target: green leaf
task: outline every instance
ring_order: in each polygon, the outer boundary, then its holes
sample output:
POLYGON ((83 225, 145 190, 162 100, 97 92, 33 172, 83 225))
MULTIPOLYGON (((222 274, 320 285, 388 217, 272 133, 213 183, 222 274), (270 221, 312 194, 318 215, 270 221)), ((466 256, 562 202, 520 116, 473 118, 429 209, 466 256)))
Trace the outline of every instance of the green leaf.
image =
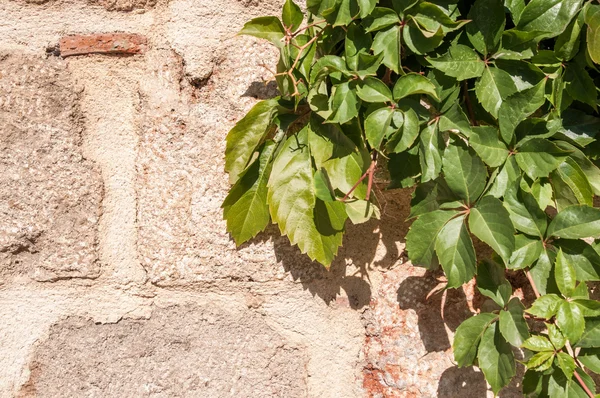
POLYGON ((367 55, 372 44, 372 39, 371 34, 365 31, 362 26, 354 23, 348 26, 346 30, 346 38, 344 42, 345 57, 347 66, 352 70, 356 71, 363 69, 359 67, 359 60, 361 56, 367 55))
POLYGON ((571 302, 576 304, 581 310, 584 317, 595 317, 600 316, 600 301, 593 300, 587 299, 576 299, 571 302))
POLYGON ((407 111, 403 112, 404 122, 401 129, 400 129, 393 135, 389 138, 386 148, 388 152, 395 153, 399 153, 405 151, 413 145, 419 134, 420 126, 418 116, 412 108, 407 111))
POLYGON ((314 173, 313 179, 313 183, 316 197, 321 200, 325 202, 330 202, 337 201, 327 172, 323 167, 314 173))
POLYGON ((430 32, 420 26, 413 16, 410 15, 408 24, 402 29, 403 37, 405 43, 408 48, 415 53, 423 55, 433 51, 443 42, 444 34, 444 30, 441 26, 436 32, 430 32))
POLYGON ((593 108, 596 108, 597 94, 595 83, 586 70, 581 66, 576 63, 572 63, 567 66, 564 77, 566 84, 565 88, 570 96, 575 100, 580 101, 589 105, 593 108))
POLYGON ((242 29, 238 34, 241 35, 248 35, 267 40, 274 44, 276 47, 281 48, 286 44, 282 41, 285 35, 285 32, 280 20, 276 17, 272 16, 261 17, 255 18, 246 23, 242 29))
POLYGON ((441 7, 431 2, 422 1, 418 3, 410 12, 412 17, 418 24, 422 28, 426 31, 435 34, 441 29, 444 34, 451 32, 458 29, 467 23, 469 21, 455 21, 447 15, 441 7))
POLYGON ((589 369, 595 373, 600 374, 600 348, 584 348, 579 351, 577 358, 585 367, 589 369))
POLYGON ((504 3, 506 8, 510 11, 514 24, 516 25, 519 23, 520 17, 525 7, 525 0, 505 0, 504 3))
POLYGON ((507 311, 501 309, 499 316, 499 325, 500 331, 506 340, 515 347, 520 347, 523 343, 523 342, 529 338, 529 330, 524 317, 524 306, 518 298, 514 297, 508 302, 507 311))
POLYGON ((353 20, 353 17, 359 13, 358 4, 357 0, 340 0, 337 13, 333 25, 334 27, 339 26, 346 26, 351 24, 353 20))
POLYGON ((580 47, 580 38, 584 23, 584 13, 580 12, 578 16, 572 20, 563 33, 558 36, 554 48, 554 52, 558 58, 564 61, 569 61, 576 55, 580 47))
POLYGON ((498 117, 501 135, 506 143, 510 143, 513 138, 515 130, 519 123, 524 120, 542 106, 545 102, 545 80, 543 80, 534 87, 516 93, 507 98, 501 105, 498 113, 498 117))
POLYGON ((406 242, 408 250, 408 256, 413 265, 429 268, 435 268, 437 263, 435 257, 434 250, 437 237, 440 232, 451 219, 460 213, 456 211, 448 211, 439 210, 421 215, 411 226, 406 238, 406 242))
POLYGON ((453 106, 440 117, 439 122, 439 127, 440 131, 457 131, 463 134, 468 137, 472 134, 472 128, 470 123, 468 119, 462 110, 461 106, 457 104, 453 106))
POLYGON ((584 332, 585 322, 582 311, 576 304, 567 301, 563 301, 558 308, 556 316, 556 323, 562 332, 570 341, 574 342, 579 340, 584 332))
POLYGON ((533 335, 525 341, 522 345, 522 347, 535 352, 553 352, 555 349, 551 343, 545 336, 537 335, 533 335))
POLYGON ((286 0, 282 12, 282 20, 285 27, 289 28, 290 32, 295 32, 299 28, 302 23, 304 17, 301 10, 299 6, 294 3, 293 0, 286 0))
POLYGON ((596 251, 588 243, 581 240, 571 240, 562 239, 555 241, 554 245, 562 249, 564 257, 575 267, 577 275, 576 279, 579 281, 596 281, 600 280, 600 257, 596 251))
POLYGON ((540 138, 532 138, 517 147, 517 152, 515 158, 520 168, 533 180, 542 177, 547 177, 552 171, 556 169, 565 158, 566 152, 561 149, 552 142, 548 140, 540 138))
POLYGON ((360 15, 359 13, 360 18, 365 18, 371 14, 375 8, 377 4, 378 0, 358 0, 358 4, 360 9, 360 15))
POLYGON ((495 394, 509 383, 516 373, 515 361, 511 346, 505 340, 502 336, 496 324, 492 324, 484 332, 480 342, 477 356, 478 360, 478 365, 483 372, 487 381, 495 394))
POLYGON ((565 352, 559 352, 557 355, 558 364, 561 369, 564 372, 568 379, 571 379, 576 368, 575 360, 565 352))
POLYGON ((490 324, 496 320, 497 316, 491 313, 482 313, 466 320, 459 325, 456 331, 453 342, 453 351, 455 360, 459 367, 471 366, 475 359, 480 341, 483 334, 490 324))
POLYGON ((567 341, 566 337, 562 333, 557 326, 551 323, 545 323, 548 330, 548 336, 552 344, 556 350, 562 349, 565 345, 567 341))
POLYGON ((558 213, 548 227, 547 236, 553 236, 568 239, 581 239, 591 237, 600 238, 600 209, 582 205, 580 206, 571 206, 558 213))
POLYGON ((550 247, 544 248, 538 260, 530 270, 531 277, 540 294, 544 295, 550 292, 558 292, 558 287, 556 287, 554 279, 552 275, 553 267, 556 255, 555 249, 551 246, 550 247))
POLYGON ((451 220, 441 229, 436 238, 435 249, 440 262, 448 280, 448 288, 457 288, 472 279, 476 271, 476 261, 475 250, 471 238, 467 229, 465 215, 451 220))
POLYGON ((347 82, 338 85, 333 88, 334 92, 330 100, 330 108, 332 113, 326 123, 336 123, 343 124, 358 116, 358 111, 360 107, 360 102, 357 96, 355 85, 352 83, 347 82))
POLYGON ((336 72, 349 73, 346 67, 346 62, 340 57, 331 55, 327 55, 317 60, 317 61, 313 66, 310 75, 310 83, 314 84, 321 79, 328 75, 336 72))
POLYGON ((600 321, 599 317, 594 319, 588 319, 585 323, 585 328, 583 333, 580 339, 575 346, 579 347, 588 348, 593 348, 600 347, 600 321))
POLYGON ((491 196, 485 196, 479 201, 475 207, 471 209, 469 219, 469 227, 472 233, 491 247, 494 251, 500 255, 505 262, 508 262, 514 249, 514 229, 508 212, 503 206, 501 201, 491 196))
POLYGON ((525 365, 527 369, 531 369, 535 370, 539 372, 546 370, 551 366, 555 353, 551 351, 543 351, 537 353, 530 358, 525 365))
POLYGON ((358 84, 357 89, 357 94, 359 98, 366 102, 377 103, 392 102, 393 98, 392 93, 388 86, 380 80, 376 78, 372 77, 368 77, 363 81, 358 84))
POLYGON ((436 88, 432 82, 426 77, 415 73, 411 73, 400 77, 395 84, 393 92, 394 99, 397 101, 408 96, 418 94, 425 94, 430 96, 435 99, 439 99, 437 95, 436 88))
POLYGON ((400 50, 401 42, 400 44, 401 31, 400 26, 395 25, 388 29, 380 31, 375 35, 372 46, 373 53, 376 55, 383 54, 383 58, 382 63, 396 73, 401 73, 400 54, 400 50))
POLYGON ((559 132, 580 146, 585 146, 593 142, 596 135, 600 129, 600 119, 592 116, 572 108, 565 110, 562 114, 562 125, 559 132))
POLYGON ((279 99, 275 98, 257 103, 229 132, 226 139, 225 162, 225 171, 229 173, 229 180, 231 184, 235 183, 238 179, 240 174, 245 168, 251 157, 261 141, 267 133, 272 124, 278 110, 279 99))
POLYGON ((477 157, 473 151, 457 140, 446 148, 443 159, 443 170, 446 182, 454 194, 469 204, 475 201, 481 194, 486 186, 487 178, 487 169, 484 163, 477 157))
POLYGON ((515 29, 509 29, 511 30, 504 31, 502 37, 502 48, 495 53, 494 58, 501 60, 519 60, 532 58, 537 50, 538 43, 542 40, 545 35, 545 32, 536 31, 526 32, 515 29))
POLYGON ((428 58, 429 63, 435 68, 441 71, 448 76, 453 77, 460 81, 481 76, 483 74, 485 67, 485 63, 482 61, 474 50, 464 45, 459 44, 452 46, 446 54, 438 58, 428 58))
POLYGON ((499 173, 489 193, 492 196, 499 198, 503 196, 510 185, 514 183, 521 175, 519 168, 514 156, 509 156, 506 162, 499 173))
POLYGON ((383 107, 369 114, 365 121, 365 134, 368 141, 372 148, 379 149, 380 146, 385 136, 392 134, 396 129, 392 124, 392 119, 394 115, 394 110, 387 107, 383 107))
POLYGON ((576 275, 575 270, 573 267, 565 257, 563 253, 562 249, 560 249, 557 255, 555 266, 555 277, 557 285, 561 293, 566 297, 571 297, 576 285, 576 275))
POLYGON ((505 20, 504 6, 502 0, 477 0, 470 9, 468 17, 472 22, 467 25, 466 32, 469 39, 475 49, 485 56, 493 52, 498 46, 500 42, 506 21, 505 20))
POLYGON ((512 288, 510 284, 506 279, 504 275, 504 269, 505 268, 490 260, 484 260, 479 265, 477 273, 477 287, 481 294, 492 299, 501 307, 506 306, 512 293, 512 288))
POLYGON ((507 190, 504 199, 504 207, 508 210, 512 222, 516 229, 526 234, 539 237, 543 239, 547 226, 547 217, 543 210, 541 210, 535 198, 529 193, 524 191, 517 186, 513 186, 507 190))
POLYGON ((564 31, 567 26, 579 10, 583 0, 532 0, 527 5, 522 13, 517 27, 522 30, 527 31, 541 31, 548 32, 547 38, 557 36, 564 31))
POLYGON ((373 11, 367 17, 363 17, 362 24, 367 32, 371 32, 381 30, 400 23, 400 20, 397 12, 389 8, 381 7, 375 7, 373 11))
POLYGON ((380 212, 378 208, 372 203, 365 200, 354 200, 345 202, 346 212, 352 223, 356 225, 364 223, 368 221, 372 218, 380 219, 380 212))
POLYGON ((482 160, 490 167, 498 167, 504 164, 508 156, 509 152, 505 144, 498 138, 498 130, 491 126, 479 126, 477 127, 472 127, 472 133, 469 137, 469 143, 482 160))
POLYGON ((475 92, 477 97, 483 108, 496 118, 498 118, 499 112, 502 102, 515 93, 517 89, 510 75, 501 69, 493 67, 486 66, 481 77, 475 84, 475 92))
POLYGON ((543 249, 542 241, 538 239, 533 239, 521 234, 515 235, 515 249, 511 256, 510 260, 507 267, 514 270, 529 267, 536 261, 537 261, 543 249))
POLYGON ((273 164, 273 170, 277 171, 271 174, 268 184, 268 199, 271 216, 274 223, 278 224, 282 234, 287 235, 292 245, 297 244, 302 253, 306 253, 312 260, 316 260, 326 266, 330 265, 342 243, 342 230, 345 213, 342 202, 331 202, 333 206, 329 207, 323 202, 317 199, 313 189, 313 176, 308 141, 307 127, 299 133, 288 138, 283 145, 273 164))
POLYGON ((554 294, 545 294, 536 299, 536 300, 530 308, 525 311, 535 316, 540 318, 549 319, 555 315, 558 310, 558 308, 564 300, 558 296, 554 294))
POLYGON ((270 220, 269 211, 267 203, 267 183, 271 168, 271 159, 277 146, 273 141, 268 141, 260 152, 260 156, 244 171, 223 202, 224 216, 227 222, 227 230, 232 236, 238 246, 254 237, 266 228, 270 220))
POLYGON ((600 63, 600 6, 596 5, 589 5, 585 14, 585 22, 588 26, 587 31, 587 47, 588 53, 592 60, 596 63, 600 63))
POLYGON ((579 204, 593 206, 593 191, 588 181, 586 176, 580 166, 572 158, 568 157, 558 167, 551 175, 551 179, 555 194, 555 198, 557 205, 557 209, 560 211, 569 206, 579 204))
POLYGON ((421 182, 425 182, 436 179, 439 174, 440 174, 442 166, 442 154, 444 143, 439 133, 437 123, 432 123, 432 124, 424 128, 421 134, 419 145, 419 151, 422 173, 421 182))

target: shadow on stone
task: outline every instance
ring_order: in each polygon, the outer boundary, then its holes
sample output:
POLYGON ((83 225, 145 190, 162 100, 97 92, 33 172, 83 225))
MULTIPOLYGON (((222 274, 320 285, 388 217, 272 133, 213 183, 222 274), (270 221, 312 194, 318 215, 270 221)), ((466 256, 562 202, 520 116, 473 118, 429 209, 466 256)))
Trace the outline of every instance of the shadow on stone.
POLYGON ((483 373, 475 371, 473 367, 463 368, 459 368, 455 366, 447 369, 443 372, 438 385, 437 396, 440 398, 480 398, 486 396, 487 388, 483 373))
POLYGON ((262 100, 272 98, 280 94, 279 92, 277 84, 275 81, 263 82, 256 81, 251 83, 242 96, 245 97, 251 97, 262 100))
POLYGON ((442 315, 442 290, 427 298, 428 294, 439 284, 436 278, 442 273, 427 272, 423 277, 412 276, 405 279, 398 288, 398 301, 400 308, 404 310, 413 309, 418 317, 418 326, 421 339, 427 352, 444 351, 451 347, 451 342, 446 331, 446 327, 453 331, 458 327, 460 323, 471 316, 466 297, 462 289, 452 289, 447 291, 442 315))

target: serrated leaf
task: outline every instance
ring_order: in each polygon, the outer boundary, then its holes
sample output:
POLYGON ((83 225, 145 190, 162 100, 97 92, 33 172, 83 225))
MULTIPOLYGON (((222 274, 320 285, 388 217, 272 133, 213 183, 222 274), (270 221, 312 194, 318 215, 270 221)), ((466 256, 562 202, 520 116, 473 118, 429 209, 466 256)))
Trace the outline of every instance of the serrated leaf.
POLYGON ((567 339, 562 333, 557 326, 551 323, 547 323, 546 326, 548 330, 548 336, 552 344, 556 350, 562 349, 566 343, 567 339))
POLYGON ((375 7, 369 15, 365 17, 360 17, 364 19, 361 22, 367 32, 371 32, 380 30, 400 23, 400 20, 397 12, 392 9, 384 7, 375 7))
POLYGON ((346 212, 352 223, 356 225, 364 223, 368 221, 372 218, 380 219, 380 212, 378 208, 373 204, 365 200, 354 200, 352 201, 345 202, 346 212))
POLYGON ((479 367, 483 372, 487 381, 495 394, 509 383, 516 373, 515 359, 511 347, 502 336, 496 324, 492 324, 487 328, 482 337, 479 346, 477 358, 479 367))
POLYGON ((490 167, 498 167, 504 164, 508 156, 509 152, 505 144, 498 138, 498 130, 491 126, 479 126, 477 127, 472 127, 472 133, 469 137, 469 143, 482 160, 490 167))
POLYGON ((269 140, 263 147, 258 158, 251 166, 244 171, 223 202, 224 216, 227 222, 227 230, 232 236, 238 246, 252 238, 265 229, 270 221, 270 217, 267 202, 267 183, 271 168, 271 159, 278 145, 269 140))
POLYGON ((600 209, 595 208, 583 205, 578 206, 571 206, 558 213, 548 227, 547 236, 553 236, 568 239, 581 239, 591 237, 600 238, 600 209))
POLYGON ((529 271, 532 279, 540 294, 544 295, 550 292, 558 292, 558 288, 556 287, 554 278, 552 276, 553 267, 556 255, 555 249, 551 246, 543 249, 538 260, 529 271))
POLYGON ((522 345, 522 347, 535 352, 553 352, 554 348, 550 341, 545 336, 537 335, 533 335, 526 340, 522 345))
POLYGON ((579 10, 583 0, 532 0, 527 5, 522 13, 517 27, 522 30, 529 31, 541 31, 548 32, 547 38, 557 36, 564 31, 571 20, 579 10))
POLYGON ((378 0, 358 0, 358 4, 360 9, 360 15, 359 13, 360 18, 365 18, 371 14, 375 8, 378 2, 378 0))
POLYGON ((484 196, 470 212, 469 221, 469 227, 472 233, 491 247, 494 251, 500 255, 505 262, 508 262, 514 249, 514 229, 508 212, 503 206, 501 201, 491 196, 484 196))
POLYGON ((427 77, 414 73, 410 73, 400 77, 395 84, 393 92, 394 99, 397 101, 408 96, 418 94, 425 94, 430 96, 435 99, 439 99, 434 85, 427 77))
POLYGON ((568 157, 558 167, 551 175, 551 179, 555 195, 555 199, 558 211, 561 211, 567 207, 579 204, 593 206, 593 193, 592 188, 589 183, 586 176, 581 168, 572 158, 568 157))
POLYGON ((475 84, 475 92, 478 100, 486 111, 496 118, 498 118, 499 111, 503 101, 515 93, 517 89, 510 75, 506 72, 498 68, 486 66, 480 79, 475 84))
POLYGON ((337 12, 333 26, 346 26, 351 24, 354 16, 356 16, 359 12, 358 4, 357 0, 339 0, 338 3, 337 12))
POLYGON ((571 297, 576 285, 576 275, 574 267, 570 263, 565 257, 561 248, 557 255, 555 266, 555 277, 557 285, 561 293, 566 297, 571 297))
POLYGON ((229 173, 229 180, 231 184, 235 183, 261 141, 268 131, 278 110, 279 99, 275 98, 257 103, 229 132, 226 139, 225 160, 225 171, 229 173))
POLYGON ((326 55, 325 57, 319 58, 312 68, 310 75, 310 83, 314 84, 321 79, 330 74, 336 72, 349 73, 346 66, 346 62, 341 57, 330 55, 326 55))
POLYGON ((512 288, 510 284, 506 279, 504 275, 504 268, 498 264, 490 260, 485 260, 479 264, 476 279, 478 289, 481 294, 492 299, 501 307, 503 307, 507 304, 512 293, 512 288))
POLYGON ((457 44, 457 45, 452 46, 446 54, 438 58, 428 58, 429 63, 435 68, 447 75, 455 78, 460 81, 481 76, 483 73, 485 68, 485 64, 480 58, 474 50, 464 45, 457 44))
POLYGON ((507 310, 501 310, 499 316, 499 325, 500 331, 506 340, 515 347, 520 347, 523 342, 529 338, 529 329, 524 317, 524 306, 518 298, 514 297, 508 303, 507 310))
POLYGON ((537 353, 530 358, 525 364, 528 369, 532 369, 540 372, 550 367, 554 358, 555 353, 551 351, 543 351, 537 353))
POLYGON ((496 179, 489 192, 490 195, 499 198, 503 196, 510 185, 514 183, 520 176, 521 172, 516 161, 514 156, 509 156, 507 160, 496 178, 496 179))
POLYGON ((358 115, 358 111, 360 107, 360 103, 356 93, 355 84, 353 83, 348 82, 337 85, 333 88, 333 94, 330 99, 330 109, 332 110, 332 114, 326 122, 329 123, 337 123, 342 124, 347 122, 354 118, 358 115))
POLYGON ((586 70, 581 66, 576 63, 572 63, 567 66, 564 76, 565 87, 568 93, 573 99, 587 104, 596 109, 597 93, 594 81, 586 70))
POLYGON ((458 327, 455 334, 453 342, 453 351, 455 360, 459 367, 471 366, 475 359, 480 341, 483 334, 490 324, 497 319, 496 315, 489 313, 481 313, 462 322, 458 327))
POLYGON ((585 323, 585 327, 584 331, 576 345, 578 347, 589 348, 593 348, 600 347, 600 319, 596 318, 594 319, 588 319, 585 323))
POLYGON ((526 32, 515 28, 504 31, 502 35, 502 48, 497 51, 493 58, 500 60, 520 60, 532 58, 537 50, 538 43, 543 39, 546 34, 545 32, 535 31, 526 32))
POLYGON ((413 265, 429 268, 433 268, 437 265, 434 250, 437 237, 440 232, 451 219, 460 213, 456 211, 448 211, 439 210, 421 215, 411 226, 406 238, 406 242, 408 250, 408 256, 413 265))
POLYGON ((515 235, 515 249, 510 258, 507 268, 515 270, 518 269, 523 269, 531 266, 536 261, 537 261, 543 249, 542 241, 538 239, 533 239, 521 234, 515 235))
POLYGON ((394 114, 394 110, 387 107, 383 107, 371 113, 365 120, 365 136, 372 148, 379 149, 380 146, 385 136, 392 134, 396 129, 392 124, 392 119, 394 114))
POLYGON ((585 367, 589 369, 595 373, 600 374, 600 348, 584 348, 579 351, 577 358, 585 367))
POLYGON ((507 98, 501 105, 498 113, 498 117, 501 135, 504 141, 509 144, 513 138, 515 130, 519 123, 524 120, 542 106, 545 102, 545 80, 543 80, 534 87, 516 93, 507 98))
POLYGON ((439 123, 439 127, 440 131, 457 131, 463 134, 468 137, 472 134, 472 127, 468 119, 464 113, 460 105, 456 104, 449 108, 444 114, 440 116, 439 123))
POLYGON ((554 52, 558 58, 564 61, 569 61, 576 55, 580 47, 580 38, 584 23, 584 13, 580 12, 577 17, 572 20, 565 30, 557 37, 555 46, 554 47, 554 52))
POLYGON ((552 171, 556 169, 565 158, 567 153, 561 149, 552 142, 546 139, 538 138, 532 138, 517 147, 517 152, 515 158, 520 168, 533 180, 543 177, 547 177, 552 171))
POLYGON ((600 301, 593 300, 587 299, 576 299, 571 302, 576 304, 581 310, 584 317, 595 317, 600 316, 600 301))
POLYGON ((559 367, 563 370, 568 379, 571 379, 576 366, 574 359, 565 352, 559 352, 557 355, 557 359, 559 367))
POLYGON ((276 17, 272 16, 261 17, 255 18, 246 23, 242 29, 238 34, 241 35, 248 35, 268 40, 269 41, 279 48, 285 47, 282 39, 285 37, 285 32, 280 20, 276 17))
POLYGON ((574 342, 579 340, 584 332, 585 322, 582 311, 575 303, 564 301, 559 305, 556 317, 556 323, 562 332, 570 341, 574 342))
POLYGON ((450 144, 445 150, 443 160, 443 170, 445 179, 452 192, 469 204, 473 202, 481 195, 486 185, 487 179, 487 169, 484 163, 475 155, 474 151, 470 150, 460 141, 456 141, 454 144, 450 144))
POLYGON ((432 2, 423 1, 418 3, 410 12, 411 15, 421 28, 427 31, 435 34, 440 28, 446 34, 458 29, 467 23, 469 21, 456 21, 449 17, 444 11, 442 7, 440 7, 432 2))
POLYGON ((475 250, 471 238, 467 229, 465 216, 461 216, 449 221, 440 231, 437 236, 435 243, 435 250, 448 280, 448 288, 457 288, 472 279, 476 271, 476 261, 475 250))
POLYGON ((553 244, 563 250, 564 257, 575 267, 578 281, 596 281, 600 280, 600 257, 596 251, 588 243, 581 240, 573 240, 559 239, 553 244))
POLYGON ((357 89, 357 94, 359 98, 366 102, 375 103, 379 103, 390 102, 394 100, 392 93, 388 86, 380 80, 376 78, 372 77, 368 77, 363 81, 358 84, 357 89))
POLYGON ((512 19, 516 26, 519 22, 520 17, 525 7, 525 0, 505 0, 504 3, 505 7, 510 11, 512 19))
POLYGON ((555 294, 545 294, 536 299, 536 300, 529 309, 525 311, 535 316, 540 318, 549 319, 555 315, 560 305, 564 300, 555 294))
POLYGON ((357 71, 364 69, 359 67, 359 61, 361 56, 368 55, 372 42, 371 34, 365 31, 361 25, 354 23, 346 27, 346 37, 344 43, 344 53, 347 65, 350 70, 357 71))
POLYGON ((382 63, 396 73, 400 73, 401 69, 400 58, 400 45, 401 30, 399 26, 394 25, 388 29, 380 31, 375 35, 372 46, 373 53, 376 55, 383 54, 383 58, 382 63))
POLYGON ((589 5, 586 12, 585 17, 585 23, 588 25, 587 30, 587 47, 588 53, 592 60, 596 63, 600 63, 600 6, 596 5, 589 5))
POLYGON ((316 197, 321 200, 325 202, 332 202, 336 200, 336 198, 328 176, 327 172, 323 167, 314 173, 313 180, 313 184, 315 192, 316 197))
POLYGON ((407 47, 416 54, 424 55, 436 49, 443 42, 444 34, 444 29, 440 26, 436 32, 430 32, 422 28, 412 15, 411 17, 410 15, 408 24, 402 30, 402 36, 407 47))
POLYGON ((325 266, 329 266, 342 243, 342 231, 339 224, 345 215, 343 204, 331 202, 341 206, 341 214, 326 206, 324 202, 317 199, 312 188, 313 184, 313 176, 309 149, 307 127, 295 136, 291 136, 286 140, 273 164, 273 169, 278 171, 271 174, 268 184, 268 199, 271 216, 274 223, 278 224, 282 234, 287 235, 292 245, 297 245, 302 252, 307 254, 312 260, 316 260, 325 266))
POLYGON ((440 174, 442 166, 442 153, 444 144, 438 130, 438 123, 433 123, 422 130, 419 145, 419 151, 422 173, 421 182, 425 182, 436 179, 439 174, 440 174))
POLYGON ((547 216, 539 206, 534 197, 529 193, 524 191, 517 186, 513 186, 507 190, 504 199, 504 206, 509 212, 512 223, 517 230, 530 235, 539 237, 543 239, 547 226, 547 216))
POLYGON ((420 127, 418 115, 416 113, 412 108, 403 113, 404 121, 401 128, 395 134, 390 137, 386 146, 387 151, 393 153, 399 153, 405 151, 413 145, 419 134, 420 127))
POLYGON ((284 26, 288 28, 291 32, 295 32, 299 28, 302 23, 304 17, 301 10, 299 6, 294 3, 293 0, 286 0, 282 12, 282 19, 284 26))
POLYGON ((500 42, 506 21, 505 22, 504 6, 502 0, 477 0, 470 9, 468 17, 472 22, 467 25, 466 32, 470 42, 472 43, 475 49, 485 56, 493 52, 498 46, 500 42))
POLYGON ((600 119, 577 110, 569 108, 562 113, 561 128, 559 128, 559 132, 580 146, 585 146, 595 141, 595 137, 600 129, 600 119))

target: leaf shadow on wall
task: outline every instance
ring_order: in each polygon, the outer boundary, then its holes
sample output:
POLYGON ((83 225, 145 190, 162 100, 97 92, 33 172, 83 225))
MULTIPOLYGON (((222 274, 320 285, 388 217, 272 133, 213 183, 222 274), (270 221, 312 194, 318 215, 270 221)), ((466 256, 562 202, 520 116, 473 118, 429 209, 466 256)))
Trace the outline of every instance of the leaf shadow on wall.
POLYGON ((348 298, 348 305, 353 309, 360 309, 369 305, 372 296, 369 272, 375 269, 388 269, 398 263, 402 254, 398 247, 398 242, 403 242, 410 223, 405 222, 409 211, 411 190, 379 191, 376 193, 384 204, 381 220, 371 220, 365 224, 354 225, 348 220, 343 244, 329 270, 318 263, 312 261, 295 246, 291 246, 287 237, 281 235, 277 225, 270 225, 265 232, 259 235, 251 242, 272 240, 276 258, 295 281, 299 281, 313 296, 318 296, 327 304, 334 302, 343 291, 348 298))

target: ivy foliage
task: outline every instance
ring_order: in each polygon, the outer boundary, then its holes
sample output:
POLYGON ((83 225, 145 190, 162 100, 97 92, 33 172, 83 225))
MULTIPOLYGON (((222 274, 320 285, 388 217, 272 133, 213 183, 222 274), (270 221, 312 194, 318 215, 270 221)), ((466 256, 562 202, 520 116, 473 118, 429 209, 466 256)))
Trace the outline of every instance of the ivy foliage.
POLYGON ((272 222, 306 255, 328 267, 338 252, 347 222, 358 224, 381 216, 372 183, 377 162, 389 171, 390 189, 414 187, 410 217, 412 225, 406 239, 408 255, 413 265, 433 270, 442 267, 449 288, 457 288, 475 278, 480 293, 491 300, 496 309, 468 318, 456 331, 453 347, 457 366, 479 366, 496 395, 516 375, 516 352, 527 369, 522 384, 526 397, 592 397, 596 388, 588 372, 600 373, 600 301, 590 298, 591 283, 600 280, 600 232, 600 209, 593 208, 593 196, 600 194, 598 92, 600 52, 600 5, 580 0, 307 0, 307 11, 286 0, 281 16, 259 17, 248 22, 240 33, 270 41, 281 52, 274 76, 282 96, 260 102, 228 133, 226 145, 226 167, 232 187, 223 205, 227 227, 237 244, 250 240, 272 222), (532 304, 523 302, 505 275, 524 272, 538 298, 532 304), (477 255, 472 237, 488 245, 494 253, 489 259, 477 255))

